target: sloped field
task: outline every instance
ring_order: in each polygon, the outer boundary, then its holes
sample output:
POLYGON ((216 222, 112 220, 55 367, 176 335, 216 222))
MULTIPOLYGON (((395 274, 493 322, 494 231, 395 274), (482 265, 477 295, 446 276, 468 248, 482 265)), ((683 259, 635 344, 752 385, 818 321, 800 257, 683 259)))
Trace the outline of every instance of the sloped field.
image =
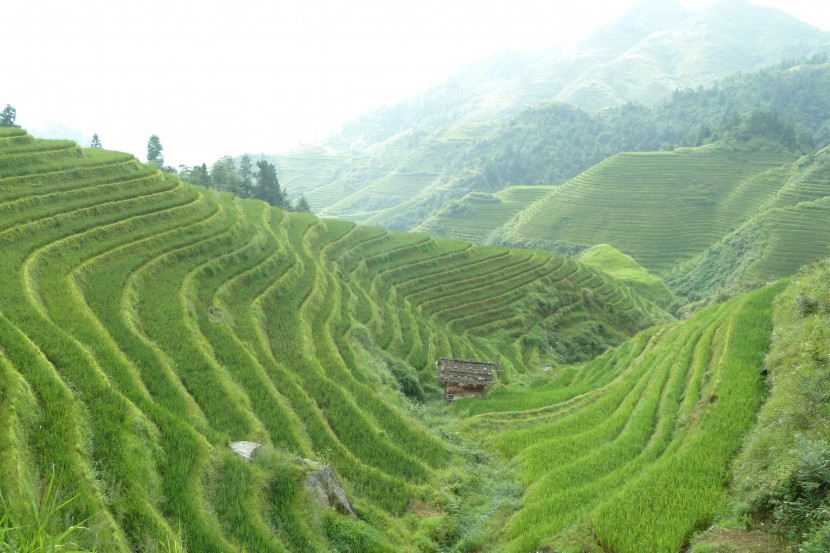
MULTIPOLYGON (((506 378, 551 355, 546 340, 571 336, 584 339, 582 355, 633 333, 652 320, 666 320, 665 313, 611 278, 575 262, 540 252, 524 252, 386 231, 282 211, 186 185, 121 153, 80 149, 72 143, 34 140, 19 130, 4 130, 0 136, 0 409, 3 422, 0 488, 9 508, 27 512, 26 495, 53 474, 66 497, 76 495, 64 517, 95 528, 85 539, 101 551, 156 551, 159 542, 182 540, 190 552, 320 551, 349 546, 355 551, 405 551, 428 546, 412 542, 420 519, 405 514, 414 500, 433 501, 441 474, 454 463, 451 444, 413 417, 398 391, 415 398, 434 395, 434 361, 443 356, 499 361, 506 378), (361 521, 314 513, 306 503, 299 457, 330 462, 354 499, 361 521), (261 442, 264 451, 249 465, 232 455, 227 444, 238 439, 261 442)), ((425 531, 426 541, 443 538, 425 531)))
POLYGON ((782 177, 780 190, 767 207, 697 257, 681 271, 677 271, 672 286, 685 293, 700 297, 714 293, 719 289, 738 290, 745 286, 759 284, 795 273, 801 266, 830 255, 830 148, 806 156, 790 166, 782 177))
POLYGON ((606 243, 631 256, 650 271, 660 274, 697 255, 716 242, 732 228, 740 225, 776 196, 786 175, 783 165, 793 160, 782 154, 757 153, 720 150, 714 145, 685 151, 619 154, 602 162, 563 185, 519 214, 514 222, 508 224, 507 234, 514 240, 542 244, 553 241, 585 246, 606 243))
POLYGON ((471 193, 458 200, 453 201, 418 226, 416 230, 434 235, 482 243, 494 231, 500 227, 518 213, 554 190, 553 186, 511 186, 494 194, 484 193, 471 193))
POLYGON ((557 551, 583 551, 587 543, 616 553, 677 552, 694 530, 705 526, 725 503, 730 462, 763 399, 762 360, 767 351, 771 324, 771 301, 781 287, 776 285, 700 312, 684 322, 651 328, 587 364, 561 368, 552 378, 528 389, 507 389, 485 401, 466 401, 455 404, 468 432, 481 438, 519 468, 526 490, 522 505, 503 533, 504 551, 527 552, 550 546, 557 551))

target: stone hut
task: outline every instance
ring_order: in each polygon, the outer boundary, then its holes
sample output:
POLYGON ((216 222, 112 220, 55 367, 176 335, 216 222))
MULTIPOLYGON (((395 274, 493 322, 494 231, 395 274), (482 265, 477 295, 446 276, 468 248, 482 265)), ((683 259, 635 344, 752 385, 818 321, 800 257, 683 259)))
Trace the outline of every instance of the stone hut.
POLYGON ((494 364, 488 363, 442 358, 440 362, 440 369, 436 378, 440 382, 445 382, 445 401, 452 401, 464 397, 478 396, 483 397, 486 393, 486 387, 494 382, 494 377, 496 369, 494 364))

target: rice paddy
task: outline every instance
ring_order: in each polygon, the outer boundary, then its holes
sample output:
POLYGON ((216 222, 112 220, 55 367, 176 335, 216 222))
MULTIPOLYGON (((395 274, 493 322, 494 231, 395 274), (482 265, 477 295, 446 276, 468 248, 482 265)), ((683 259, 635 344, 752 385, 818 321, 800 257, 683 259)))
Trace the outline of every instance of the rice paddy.
POLYGON ((276 210, 264 204, 189 186, 124 154, 80 148, 69 142, 36 140, 17 129, 0 131, 0 418, 0 480, 5 512, 27 514, 26 495, 54 477, 60 498, 72 498, 59 517, 73 529, 83 522, 95 532, 75 532, 79 547, 101 551, 312 551, 331 550, 416 551, 454 539, 431 532, 431 522, 410 513, 419 500, 446 517, 439 485, 458 462, 457 445, 429 426, 405 396, 418 400, 439 397, 434 378, 436 360, 445 356, 499 361, 506 382, 552 356, 546 340, 580 337, 587 343, 580 355, 621 341, 651 323, 670 320, 662 309, 615 279, 572 260, 537 251, 519 251, 389 231, 276 210), (301 457, 326 462, 336 469, 361 518, 348 522, 315 512, 306 502, 301 457), (262 452, 250 465, 231 454, 228 444, 241 439, 262 443, 262 452))

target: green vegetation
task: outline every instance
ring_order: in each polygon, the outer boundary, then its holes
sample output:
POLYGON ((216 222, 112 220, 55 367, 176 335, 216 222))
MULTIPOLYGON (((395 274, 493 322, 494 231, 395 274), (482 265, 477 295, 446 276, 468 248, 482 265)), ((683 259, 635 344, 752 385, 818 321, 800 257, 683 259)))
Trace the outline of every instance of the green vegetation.
MULTIPOLYGON (((457 121, 443 110, 433 126, 424 124, 381 138, 383 123, 393 127, 408 120, 410 113, 379 113, 343 132, 351 144, 367 140, 371 147, 360 150, 305 150, 273 157, 281 179, 294 190, 305 193, 315 210, 322 214, 404 230, 429 228, 431 232, 455 232, 443 221, 455 206, 466 207, 471 193, 494 193, 513 185, 554 185, 563 183, 610 157, 623 152, 670 151, 680 147, 695 147, 726 140, 750 150, 765 149, 771 135, 792 152, 791 160, 815 147, 822 148, 830 143, 830 63, 821 55, 788 62, 761 71, 732 75, 711 86, 665 91, 665 97, 655 98, 656 106, 632 102, 593 112, 562 103, 542 103, 551 97, 521 107, 524 111, 506 109, 501 119, 462 117, 457 121)), ((492 229, 486 228, 473 241, 483 242, 492 229)), ((413 113, 426 106, 406 105, 413 113)), ((651 70, 649 65, 629 74, 651 70)), ((647 58, 654 49, 642 54, 647 58)))
POLYGON ((522 210, 552 191, 555 187, 543 186, 511 186, 493 194, 482 192, 471 192, 459 200, 453 200, 415 228, 416 231, 451 238, 476 242, 486 241, 489 235, 522 210))
POLYGON ((0 127, 15 127, 16 113, 16 109, 9 104, 7 104, 5 108, 0 113, 0 127))
POLYGON ((85 553, 72 539, 82 533, 84 521, 64 526, 60 516, 62 511, 74 501, 75 497, 60 501, 53 475, 41 487, 39 495, 35 498, 30 490, 22 509, 13 508, 0 492, 0 551, 11 553, 39 553, 47 551, 60 551, 68 553, 85 553))
POLYGON ((778 190, 767 201, 763 210, 684 266, 673 272, 671 286, 680 293, 694 300, 699 300, 719 294, 738 292, 752 286, 793 274, 800 266, 830 255, 830 147, 816 153, 805 156, 792 165, 782 168, 774 179, 780 184, 778 190))
POLYGON ((253 162, 248 155, 243 155, 238 163, 230 156, 224 156, 218 160, 208 169, 206 164, 190 167, 182 165, 175 171, 171 168, 170 172, 176 172, 186 182, 207 187, 217 191, 229 192, 240 198, 254 198, 262 200, 270 205, 290 211, 310 212, 311 208, 306 198, 301 194, 294 203, 289 199, 287 190, 280 185, 275 165, 263 159, 257 161, 255 171, 253 162))
POLYGON ((830 264, 826 260, 798 273, 784 293, 776 301, 773 342, 765 363, 769 373, 770 396, 760 413, 757 426, 748 437, 746 446, 737 460, 735 486, 737 490, 733 508, 736 515, 750 514, 756 523, 765 523, 801 551, 812 553, 827 550, 830 545, 830 447, 830 427, 827 422, 830 411, 830 399, 827 394, 829 373, 830 338, 827 331, 830 320, 830 289, 827 284, 830 277, 830 264))
POLYGON ((388 231, 273 209, 266 204, 192 186, 123 154, 56 141, 35 140, 15 127, 0 130, 0 380, 0 485, 5 525, 17 526, 28 500, 50 473, 61 489, 58 528, 83 526, 70 539, 98 551, 405 551, 470 550, 482 545, 489 528, 472 511, 505 514, 496 490, 511 490, 510 478, 475 447, 432 430, 419 400, 439 397, 433 365, 440 356, 499 361, 505 383, 538 365, 591 357, 655 322, 671 319, 662 309, 607 274, 547 252, 513 250, 388 231), (336 470, 356 506, 359 521, 316 511, 306 498, 302 457, 326 462, 336 470), (260 442, 263 448, 250 465, 233 455, 227 444, 240 439, 260 442), (489 484, 458 475, 466 469, 497 475, 489 484))
POLYGON ((587 265, 601 270, 625 283, 632 289, 662 306, 669 307, 675 300, 675 296, 663 280, 649 273, 629 256, 624 254, 607 244, 599 244, 587 250, 580 255, 579 260, 587 265))
POLYGON ((560 187, 519 214, 513 224, 506 225, 507 240, 530 241, 541 246, 550 238, 573 244, 585 246, 606 243, 631 256, 648 270, 661 274, 702 252, 717 241, 730 229, 746 220, 777 192, 781 185, 778 170, 796 156, 773 152, 752 152, 742 148, 732 149, 725 146, 708 145, 704 147, 665 152, 619 154, 604 161, 560 187))
POLYGON ((526 490, 521 508, 511 519, 504 533, 504 551, 569 551, 602 550, 619 552, 677 552, 694 530, 709 523, 725 504, 729 461, 738 449, 764 396, 759 367, 767 350, 771 323, 771 302, 781 286, 761 290, 698 313, 686 321, 650 329, 587 364, 563 368, 523 389, 505 388, 486 400, 460 401, 454 405, 456 412, 466 417, 465 426, 470 433, 479 436, 519 468, 526 490))

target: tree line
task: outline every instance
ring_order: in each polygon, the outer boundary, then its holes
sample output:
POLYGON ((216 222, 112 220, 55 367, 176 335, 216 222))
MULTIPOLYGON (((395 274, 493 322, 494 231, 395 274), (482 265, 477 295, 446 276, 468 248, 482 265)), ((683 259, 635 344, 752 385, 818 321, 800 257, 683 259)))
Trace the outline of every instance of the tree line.
POLYGON ((288 196, 287 190, 280 185, 275 164, 262 159, 254 163, 246 153, 237 161, 229 155, 221 157, 209 167, 205 164, 190 166, 180 165, 177 171, 181 180, 215 190, 230 192, 238 197, 259 199, 277 207, 291 211, 311 212, 310 207, 303 194, 293 202, 288 196))
POLYGON ((682 146, 697 146, 725 139, 749 143, 751 138, 779 141, 784 147, 804 152, 830 145, 830 66, 826 55, 808 59, 788 62, 754 73, 734 75, 709 88, 702 87, 676 91, 662 103, 652 106, 629 103, 594 113, 563 103, 542 104, 496 123, 460 151, 446 169, 448 174, 463 175, 464 185, 473 190, 498 190, 509 184, 560 184, 602 160, 619 152, 669 150, 682 146))
POLYGON ((264 160, 257 161, 255 165, 248 154, 243 155, 237 165, 233 157, 227 155, 214 162, 209 169, 206 163, 192 166, 179 165, 177 169, 164 165, 163 148, 158 135, 151 135, 147 145, 147 161, 163 171, 176 173, 183 181, 215 190, 229 192, 240 198, 259 199, 273 206, 290 211, 311 212, 310 207, 303 194, 293 202, 288 197, 287 190, 282 188, 279 182, 275 165, 264 160))

